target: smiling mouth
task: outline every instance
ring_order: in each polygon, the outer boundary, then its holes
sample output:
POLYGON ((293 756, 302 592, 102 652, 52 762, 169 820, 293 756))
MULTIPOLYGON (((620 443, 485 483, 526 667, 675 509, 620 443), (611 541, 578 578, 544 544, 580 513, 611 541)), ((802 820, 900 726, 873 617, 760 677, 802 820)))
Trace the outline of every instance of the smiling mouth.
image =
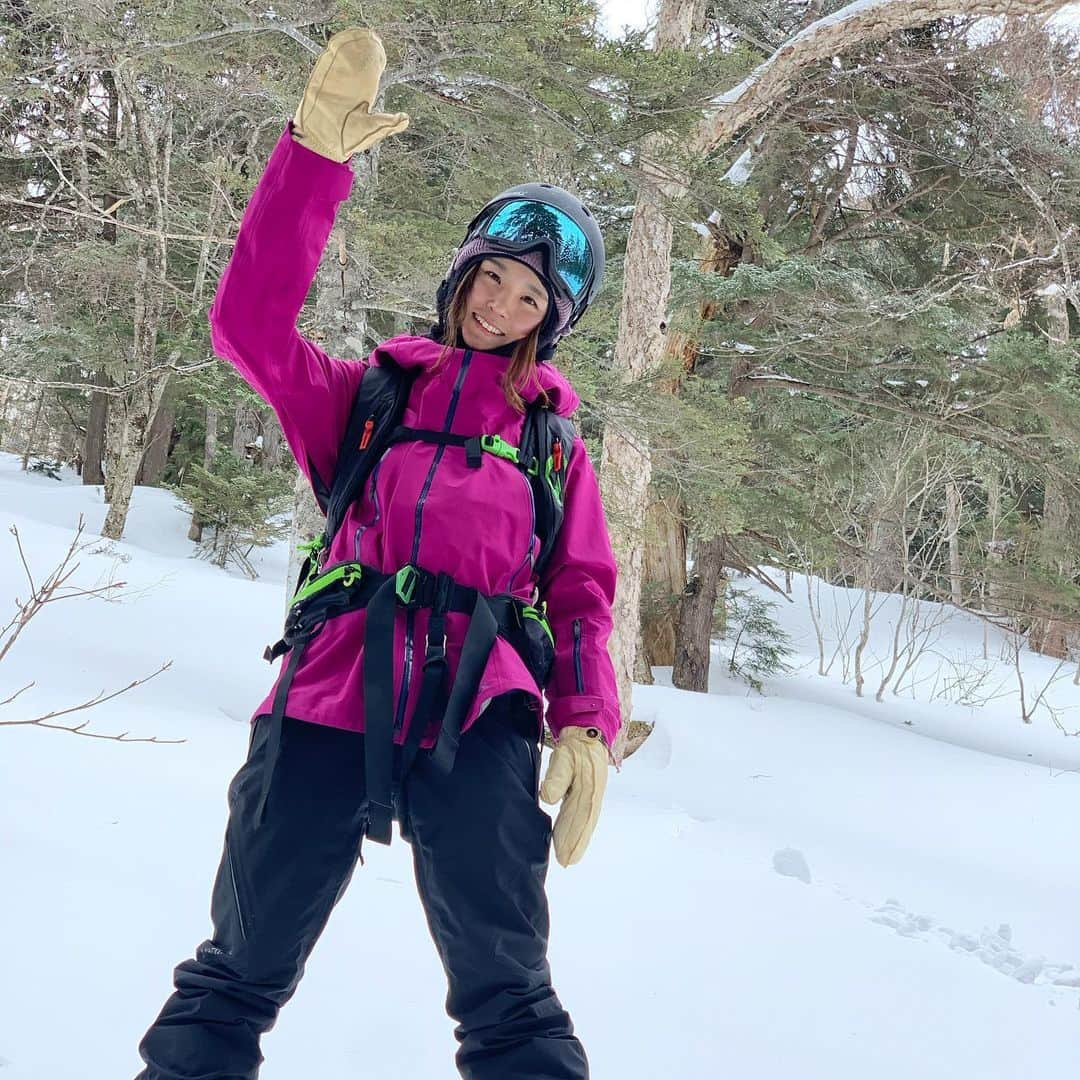
POLYGON ((505 336, 503 332, 491 324, 487 322, 474 312, 473 315, 474 320, 479 324, 484 331, 493 336, 505 336))

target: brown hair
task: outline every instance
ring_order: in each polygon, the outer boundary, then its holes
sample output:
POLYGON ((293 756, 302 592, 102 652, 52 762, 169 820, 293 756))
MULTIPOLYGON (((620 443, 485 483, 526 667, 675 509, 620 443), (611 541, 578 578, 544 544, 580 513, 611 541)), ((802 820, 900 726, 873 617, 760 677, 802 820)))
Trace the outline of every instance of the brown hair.
MULTIPOLYGON (((520 391, 531 383, 538 385, 538 352, 540 331, 545 319, 525 337, 517 342, 501 381, 506 400, 511 407, 520 412, 525 412, 525 403, 520 391)), ((478 261, 464 274, 452 298, 447 315, 443 343, 446 350, 456 347, 466 315, 467 297, 480 265, 478 261)), ((547 393, 541 388, 538 395, 541 405, 548 407, 550 403, 547 393)))

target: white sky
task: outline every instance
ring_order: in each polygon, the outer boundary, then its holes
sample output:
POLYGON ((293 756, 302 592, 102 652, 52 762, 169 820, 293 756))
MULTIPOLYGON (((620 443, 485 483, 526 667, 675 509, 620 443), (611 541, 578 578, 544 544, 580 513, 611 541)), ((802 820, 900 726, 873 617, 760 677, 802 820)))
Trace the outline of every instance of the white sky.
POLYGON ((605 30, 613 37, 619 37, 624 26, 641 27, 654 17, 659 5, 659 0, 600 0, 600 7, 603 14, 605 30))

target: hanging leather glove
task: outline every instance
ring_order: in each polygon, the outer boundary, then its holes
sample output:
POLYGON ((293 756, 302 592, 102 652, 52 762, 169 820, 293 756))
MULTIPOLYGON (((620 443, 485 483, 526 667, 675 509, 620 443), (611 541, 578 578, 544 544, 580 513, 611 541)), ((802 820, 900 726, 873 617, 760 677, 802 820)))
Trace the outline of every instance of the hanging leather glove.
POLYGON ((557 861, 565 867, 575 864, 582 858, 596 825, 607 781, 608 753, 598 729, 572 726, 562 729, 539 793, 547 804, 562 803, 553 830, 553 842, 557 861))
POLYGON ((386 56, 379 36, 369 29, 351 28, 334 35, 317 61, 294 119, 293 137, 310 150, 337 162, 344 162, 356 153, 369 148, 387 136, 398 133, 408 127, 409 117, 405 113, 387 114, 371 113, 370 108, 378 92, 379 80, 386 65, 386 56))

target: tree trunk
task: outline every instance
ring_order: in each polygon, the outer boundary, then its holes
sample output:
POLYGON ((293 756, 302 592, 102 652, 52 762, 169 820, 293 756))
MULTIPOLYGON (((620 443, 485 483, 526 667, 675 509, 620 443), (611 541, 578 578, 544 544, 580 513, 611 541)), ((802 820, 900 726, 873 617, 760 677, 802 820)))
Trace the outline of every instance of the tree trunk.
POLYGON ((259 431, 259 423, 256 411, 244 402, 235 407, 231 447, 233 455, 240 460, 249 459, 254 456, 254 449, 259 431))
MULTIPOLYGON (((642 182, 635 205, 623 263, 624 281, 614 359, 615 370, 627 381, 639 379, 656 370, 663 356, 663 333, 671 281, 670 258, 674 228, 666 212, 666 201, 685 191, 685 177, 665 163, 678 158, 673 147, 662 135, 652 134, 643 139, 640 154, 642 182)), ((608 425, 604 430, 600 476, 603 499, 607 511, 618 575, 614 611, 614 627, 609 646, 619 687, 623 726, 612 753, 617 762, 622 758, 632 705, 632 682, 640 626, 643 550, 643 524, 647 515, 652 456, 647 441, 638 433, 608 425)), ((695 0, 664 0, 660 7, 656 38, 656 50, 685 49, 690 43, 697 6, 695 0)))
MULTIPOLYGON (((1039 529, 1039 550, 1041 564, 1061 581, 1071 581, 1075 574, 1075 566, 1070 553, 1070 508, 1061 479, 1056 474, 1047 472, 1044 481, 1044 507, 1039 529)), ((1047 337, 1052 346, 1065 350, 1070 340, 1069 314, 1064 283, 1052 276, 1044 280, 1041 291, 1047 319, 1047 337)), ((1069 623, 1049 617, 1040 617, 1033 623, 1029 636, 1030 645, 1042 654, 1065 659, 1068 649, 1069 623)), ((1048 235, 1042 239, 1042 250, 1052 249, 1054 237, 1048 235)))
MULTIPOLYGON (((1044 567, 1060 580, 1070 578, 1072 569, 1068 554, 1070 514, 1069 506, 1058 477, 1048 474, 1045 480, 1043 513, 1039 528, 1038 545, 1040 560, 1044 567)), ((1067 656, 1067 639, 1069 624, 1060 619, 1045 616, 1034 619, 1029 634, 1031 648, 1044 655, 1062 659, 1067 656)))
POLYGON ((305 475, 298 470, 294 486, 294 498, 290 556, 287 570, 286 585, 285 608, 289 608, 303 561, 298 548, 299 543, 307 541, 322 532, 326 523, 325 518, 317 503, 310 485, 305 475))
POLYGON ((276 414, 271 410, 264 410, 261 415, 263 445, 262 464, 264 471, 272 471, 281 468, 284 443, 282 430, 276 414))
POLYGON ((118 445, 111 448, 108 456, 107 477, 110 492, 109 507, 102 530, 102 536, 116 541, 122 537, 131 498, 151 425, 160 405, 165 387, 165 379, 148 377, 134 389, 115 401, 112 405, 121 405, 123 412, 118 445))
POLYGON ((209 472, 212 468, 214 459, 217 453, 218 441, 219 411, 215 408, 208 406, 206 412, 206 418, 204 442, 203 463, 203 468, 209 472))
MULTIPOLYGON (((207 472, 211 471, 214 459, 217 452, 219 412, 215 407, 207 406, 206 413, 203 459, 203 467, 207 472)), ((188 539, 199 544, 202 540, 204 524, 197 512, 193 512, 188 534, 188 539)))
POLYGON ((949 554, 950 597, 954 605, 962 608, 964 598, 962 569, 958 534, 960 527, 961 508, 962 504, 960 489, 954 481, 950 480, 946 482, 946 520, 949 554))
POLYGON ((645 599, 643 605, 641 623, 642 644, 645 650, 647 665, 672 666, 675 662, 676 640, 681 598, 686 582, 686 528, 666 502, 658 499, 650 503, 647 520, 643 565, 645 599))
POLYGON ((21 461, 21 471, 27 471, 30 457, 36 452, 44 408, 46 390, 41 390, 38 395, 28 430, 25 439, 23 453, 21 461))
POLYGON ((718 588, 723 577, 724 555, 724 539, 718 536, 694 546, 693 570, 680 602, 678 635, 672 684, 681 689, 707 693, 711 654, 711 643, 718 588))
POLYGON ((174 432, 175 406, 173 400, 166 400, 157 411, 151 425, 148 441, 136 479, 136 486, 158 486, 168 461, 174 432))
MULTIPOLYGON (((101 486, 104 482, 103 459, 109 404, 109 395, 94 391, 91 395, 90 406, 82 454, 83 459, 82 480, 84 485, 101 486)), ((100 386, 110 386, 110 381, 106 372, 102 370, 95 373, 94 384, 100 386)))
MULTIPOLYGON (((101 534, 110 539, 121 539, 138 470, 168 378, 167 370, 157 370, 159 332, 161 325, 168 266, 167 214, 170 198, 170 173, 173 137, 172 99, 167 94, 165 106, 151 105, 130 68, 116 68, 113 73, 121 113, 127 120, 119 130, 137 164, 138 174, 129 175, 130 193, 136 210, 152 228, 139 238, 134 263, 132 341, 128 379, 131 389, 113 402, 111 412, 121 408, 123 415, 114 428, 120 439, 107 450, 106 492, 110 505, 101 534)), ((168 360, 174 364, 177 357, 173 353, 168 360)))

